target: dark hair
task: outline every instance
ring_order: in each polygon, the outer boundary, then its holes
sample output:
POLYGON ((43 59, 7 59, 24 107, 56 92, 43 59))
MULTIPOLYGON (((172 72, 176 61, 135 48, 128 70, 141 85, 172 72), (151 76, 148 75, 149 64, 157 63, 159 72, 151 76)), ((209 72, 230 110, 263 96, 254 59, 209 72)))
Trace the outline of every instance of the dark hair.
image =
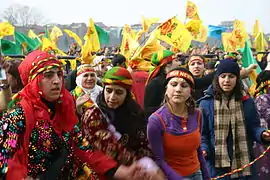
POLYGON ((16 80, 17 81, 17 85, 16 89, 19 90, 20 90, 24 87, 23 86, 20 76, 18 68, 20 64, 23 61, 19 60, 10 60, 9 63, 9 68, 7 72, 8 73, 13 76, 16 80))
POLYGON ((111 61, 113 66, 118 66, 123 65, 126 61, 126 60, 125 56, 124 56, 120 54, 117 54, 113 57, 112 61, 111 61))
MULTIPOLYGON (((219 83, 219 76, 215 76, 213 81, 213 85, 214 99, 219 100, 217 101, 222 101, 222 99, 224 92, 220 86, 219 83)), ((242 99, 243 95, 243 85, 241 80, 240 77, 237 77, 236 84, 231 95, 235 95, 235 99, 236 101, 240 101, 242 99)), ((228 97, 229 99, 232 97, 228 97)))
MULTIPOLYGON (((120 133, 125 132, 126 132, 131 139, 136 139, 136 138, 138 134, 138 130, 141 130, 146 131, 147 121, 145 113, 132 97, 131 93, 127 89, 127 94, 125 99, 122 105, 116 109, 109 109, 105 101, 104 95, 105 87, 102 92, 98 95, 96 100, 98 105, 98 106, 104 114, 108 117, 110 121, 120 133)), ((127 147, 133 147, 134 149, 134 144, 136 144, 139 142, 132 141, 128 141, 127 147)))

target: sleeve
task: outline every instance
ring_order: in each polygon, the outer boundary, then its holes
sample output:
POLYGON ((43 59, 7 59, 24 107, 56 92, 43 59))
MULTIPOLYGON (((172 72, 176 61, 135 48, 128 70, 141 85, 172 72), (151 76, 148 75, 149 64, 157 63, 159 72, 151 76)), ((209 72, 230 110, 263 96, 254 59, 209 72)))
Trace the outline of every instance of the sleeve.
POLYGON ((163 99, 163 97, 164 93, 162 88, 164 88, 163 86, 159 86, 160 81, 156 81, 155 79, 149 82, 145 88, 144 103, 144 109, 146 113, 147 118, 148 117, 159 108, 161 103, 162 103, 163 99))
POLYGON ((201 136, 201 149, 202 151, 206 151, 209 155, 210 149, 210 136, 209 123, 210 119, 209 114, 209 110, 207 109, 209 109, 206 105, 206 104, 205 100, 202 100, 200 104, 200 107, 202 115, 202 121, 201 125, 202 123, 201 136))
POLYGON ((254 101, 250 98, 251 99, 245 100, 247 101, 242 103, 247 103, 244 107, 244 111, 245 119, 248 121, 246 122, 248 134, 250 134, 254 141, 259 142, 257 143, 263 144, 267 142, 263 142, 262 139, 261 134, 262 136, 263 131, 267 130, 266 129, 261 127, 260 125, 260 121, 258 112, 255 105, 254 101))
MULTIPOLYGON (((201 146, 200 146, 197 151, 198 157, 200 164, 200 168, 202 172, 203 176, 203 179, 205 180, 209 180, 211 179, 209 173, 206 162, 205 158, 203 154, 203 152, 201 148, 201 146)), ((199 122, 200 130, 201 132, 202 130, 202 113, 199 109, 199 113, 198 120, 200 123, 199 122)))
POLYGON ((182 176, 180 175, 169 166, 166 162, 164 158, 163 143, 162 136, 163 138, 164 128, 162 124, 158 118, 152 115, 149 119, 148 125, 147 128, 147 135, 149 142, 150 145, 155 157, 157 163, 164 172, 168 179, 171 180, 181 180, 182 178, 182 176))
POLYGON ((270 107, 269 103, 270 97, 269 100, 265 97, 267 95, 261 95, 259 96, 255 99, 255 101, 256 107, 259 115, 260 121, 261 126, 267 128, 268 128, 269 124, 267 123, 270 122, 270 107))
POLYGON ((210 86, 214 78, 215 74, 215 72, 214 72, 212 73, 211 73, 201 78, 195 78, 195 89, 198 90, 209 88, 207 87, 210 86))
POLYGON ((8 161, 13 155, 16 151, 19 145, 19 139, 20 135, 24 132, 25 126, 25 120, 22 109, 21 108, 17 108, 9 111, 3 114, 3 116, 0 122, 0 150, 1 148, 0 155, 0 176, 1 178, 1 173, 4 174, 7 172, 8 165, 8 161))
POLYGON ((209 180, 211 179, 210 176, 207 166, 206 161, 202 152, 202 150, 200 146, 198 150, 197 150, 199 162, 200 162, 201 172, 202 170, 203 178, 205 180, 209 180))
POLYGON ((76 125, 74 128, 72 138, 72 143, 74 151, 74 155, 81 160, 82 163, 88 163, 86 164, 98 174, 103 175, 104 175, 109 171, 110 171, 118 166, 117 162, 112 159, 112 158, 101 151, 94 148, 92 144, 83 137, 80 127, 76 125))
POLYGON ((104 122, 106 122, 105 118, 101 112, 99 108, 95 107, 88 109, 84 114, 82 118, 82 130, 84 134, 87 139, 95 148, 100 150, 118 162, 125 165, 130 164, 137 159, 135 151, 131 151, 124 147, 120 141, 123 139, 118 140, 115 134, 106 127, 104 122))

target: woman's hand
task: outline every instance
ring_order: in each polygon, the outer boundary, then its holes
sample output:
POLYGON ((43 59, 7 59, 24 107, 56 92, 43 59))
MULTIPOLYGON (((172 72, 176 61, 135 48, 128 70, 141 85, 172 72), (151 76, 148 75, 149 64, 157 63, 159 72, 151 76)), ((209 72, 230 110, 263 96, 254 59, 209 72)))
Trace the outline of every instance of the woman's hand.
POLYGON ((127 166, 121 165, 117 170, 114 175, 114 178, 118 180, 141 180, 136 178, 140 178, 142 175, 140 174, 141 170, 141 168, 137 163, 133 163, 131 166, 127 166))
POLYGON ((83 104, 85 104, 90 98, 91 97, 87 94, 85 94, 77 98, 76 103, 76 107, 77 113, 82 114, 83 112, 82 113, 82 108, 83 104))
POLYGON ((76 107, 80 107, 90 99, 90 96, 87 94, 85 94, 77 98, 76 103, 76 107))
POLYGON ((264 131, 262 134, 262 136, 263 140, 268 141, 270 141, 270 130, 266 130, 268 131, 264 131))
POLYGON ((208 156, 207 155, 207 153, 204 149, 202 152, 204 157, 208 156))
POLYGON ((167 179, 162 170, 157 170, 159 171, 153 172, 148 174, 149 180, 166 180, 167 179))

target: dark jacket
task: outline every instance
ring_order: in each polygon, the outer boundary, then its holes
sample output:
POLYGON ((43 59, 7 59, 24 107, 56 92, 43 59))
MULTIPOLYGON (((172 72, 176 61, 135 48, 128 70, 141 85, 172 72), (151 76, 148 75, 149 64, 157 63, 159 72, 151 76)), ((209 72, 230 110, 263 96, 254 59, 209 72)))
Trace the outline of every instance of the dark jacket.
MULTIPOLYGON (((211 85, 206 92, 206 96, 201 99, 200 103, 200 107, 202 110, 203 123, 201 145, 203 151, 204 149, 207 153, 207 158, 206 158, 209 170, 211 177, 214 177, 223 173, 223 175, 226 171, 225 169, 218 173, 216 172, 215 165, 215 140, 214 117, 214 100, 213 89, 211 85)), ((249 98, 245 99, 243 97, 243 106, 244 122, 247 132, 247 140, 250 157, 250 160, 254 159, 252 152, 253 141, 255 141, 259 143, 263 143, 261 136, 262 132, 266 130, 260 127, 260 121, 253 99, 249 98)), ((229 134, 228 139, 228 146, 229 156, 232 157, 232 138, 229 134)))
POLYGON ((160 75, 154 78, 147 84, 145 88, 144 101, 144 110, 146 114, 147 118, 154 112, 159 108, 164 98, 165 90, 165 76, 167 75, 161 74, 160 75))

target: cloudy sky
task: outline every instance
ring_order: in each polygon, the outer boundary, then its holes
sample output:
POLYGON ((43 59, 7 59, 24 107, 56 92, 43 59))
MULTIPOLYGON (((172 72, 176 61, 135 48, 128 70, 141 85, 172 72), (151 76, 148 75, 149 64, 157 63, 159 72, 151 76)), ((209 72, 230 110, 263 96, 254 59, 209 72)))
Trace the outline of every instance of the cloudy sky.
MULTIPOLYGON (((0 0, 0 15, 8 7, 13 4, 16 3, 38 8, 51 23, 55 23, 68 24, 74 22, 87 22, 91 16, 95 22, 101 21, 107 25, 117 25, 121 26, 126 23, 128 24, 139 23, 142 15, 146 17, 159 17, 163 21, 177 14, 180 20, 184 21, 185 13, 186 0, 163 0, 165 1, 157 0, 0 0)), ((264 32, 270 33, 270 0, 192 0, 197 4, 201 18, 206 25, 212 24, 213 25, 217 25, 222 21, 238 19, 244 21, 248 32, 252 32, 252 27, 256 19, 259 19, 261 27, 262 27, 264 32)))

